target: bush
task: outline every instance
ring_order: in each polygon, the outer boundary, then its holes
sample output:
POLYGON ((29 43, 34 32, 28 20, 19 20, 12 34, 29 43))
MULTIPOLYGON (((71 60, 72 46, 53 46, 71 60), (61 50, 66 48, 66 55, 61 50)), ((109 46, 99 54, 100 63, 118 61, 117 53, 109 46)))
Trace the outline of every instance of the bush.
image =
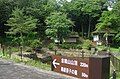
POLYGON ((69 49, 70 48, 70 44, 66 44, 64 43, 59 46, 63 49, 69 49))
POLYGON ((118 48, 119 50, 120 53, 120 47, 118 48))
POLYGON ((77 50, 78 49, 82 49, 82 47, 79 43, 78 45, 76 45, 77 50))
POLYGON ((83 49, 89 49, 91 46, 91 41, 89 40, 84 40, 82 46, 83 49))
POLYGON ((30 47, 35 48, 39 48, 37 47, 42 48, 42 42, 40 42, 40 41, 36 39, 37 40, 32 41, 30 47))
POLYGON ((30 47, 26 47, 25 50, 27 52, 32 52, 32 48, 30 47))
POLYGON ((48 47, 50 50, 54 50, 55 46, 55 44, 54 43, 50 43, 48 46, 48 47))
POLYGON ((81 49, 82 48, 80 44, 75 44, 63 43, 65 44, 61 44, 60 47, 63 49, 71 49, 69 48, 76 49, 81 49))

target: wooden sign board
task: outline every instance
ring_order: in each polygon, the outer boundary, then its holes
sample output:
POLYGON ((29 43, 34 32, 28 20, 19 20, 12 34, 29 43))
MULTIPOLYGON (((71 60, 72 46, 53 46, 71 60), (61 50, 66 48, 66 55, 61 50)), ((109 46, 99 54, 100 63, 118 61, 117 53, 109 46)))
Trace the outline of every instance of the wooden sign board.
MULTIPOLYGON (((103 66, 101 65, 103 65, 101 61, 101 60, 98 59, 98 60, 95 58, 91 58, 87 57, 83 58, 77 57, 79 58, 75 57, 70 57, 58 56, 54 55, 53 57, 52 55, 52 71, 53 71, 64 74, 68 75, 82 79, 94 79, 92 78, 100 79, 108 79, 109 73, 109 67, 106 69, 102 68, 103 66), (104 74, 102 75, 101 71, 105 71, 103 70, 108 70, 106 73, 107 76, 105 76, 104 74), (100 71, 100 74, 94 73, 97 72, 99 73, 100 71), (99 61, 101 63, 96 63, 99 61), (104 78, 102 76, 104 75, 104 78), (99 78, 96 77, 98 76, 99 78)), ((109 66, 109 60, 107 60, 108 65, 105 66, 109 66)))
POLYGON ((89 79, 89 59, 87 58, 81 59, 83 58, 79 59, 81 58, 72 58, 66 57, 56 56, 52 56, 52 61, 53 59, 52 64, 53 71, 65 74, 76 77, 84 79, 89 79))

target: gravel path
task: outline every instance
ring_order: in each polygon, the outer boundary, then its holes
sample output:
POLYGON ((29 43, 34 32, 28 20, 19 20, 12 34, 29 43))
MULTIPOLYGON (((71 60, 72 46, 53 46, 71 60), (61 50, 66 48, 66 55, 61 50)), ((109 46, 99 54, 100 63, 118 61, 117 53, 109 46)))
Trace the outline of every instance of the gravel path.
POLYGON ((75 79, 75 78, 61 74, 56 73, 51 71, 47 71, 43 70, 28 66, 26 66, 22 64, 17 64, 10 61, 5 60, 1 59, 0 60, 0 79, 75 79))

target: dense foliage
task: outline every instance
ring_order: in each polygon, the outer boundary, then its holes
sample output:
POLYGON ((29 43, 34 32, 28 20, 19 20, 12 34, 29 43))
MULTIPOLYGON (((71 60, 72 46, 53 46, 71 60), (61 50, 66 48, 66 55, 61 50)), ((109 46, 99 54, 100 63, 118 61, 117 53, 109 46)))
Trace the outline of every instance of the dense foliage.
POLYGON ((63 13, 59 12, 54 12, 53 14, 52 12, 50 16, 46 18, 46 23, 48 26, 47 25, 48 28, 46 30, 46 34, 52 38, 54 38, 52 39, 58 38, 58 41, 59 39, 62 43, 63 39, 64 38, 65 38, 69 35, 70 31, 69 28, 73 26, 73 24, 71 20, 69 19, 67 19, 67 15, 63 13))
POLYGON ((71 31, 74 31, 79 33, 79 35, 89 38, 91 37, 91 32, 95 31, 96 30, 111 29, 108 31, 115 31, 116 33, 115 40, 120 41, 120 1, 116 1, 116 3, 112 3, 112 8, 114 8, 110 11, 109 12, 107 8, 111 6, 111 4, 107 1, 109 0, 71 0, 71 2, 69 2, 66 0, 0 0, 0 43, 5 44, 5 43, 9 44, 12 43, 10 42, 15 43, 16 40, 17 42, 16 44, 22 45, 23 42, 26 45, 30 45, 30 43, 33 44, 37 39, 37 43, 39 40, 40 42, 44 40, 49 36, 51 38, 57 38, 61 41, 63 41, 64 38, 68 36, 71 31))

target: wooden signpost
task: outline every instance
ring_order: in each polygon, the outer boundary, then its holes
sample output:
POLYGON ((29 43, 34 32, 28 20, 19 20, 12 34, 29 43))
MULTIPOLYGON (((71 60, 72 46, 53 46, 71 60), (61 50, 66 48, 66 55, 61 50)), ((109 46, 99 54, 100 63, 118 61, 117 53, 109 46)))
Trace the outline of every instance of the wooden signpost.
POLYGON ((56 72, 68 75, 82 79, 109 79, 108 76, 109 78, 109 59, 111 58, 107 57, 100 57, 96 59, 96 57, 86 57, 82 58, 76 57, 70 57, 58 56, 54 55, 53 57, 52 55, 52 70, 56 72), (104 59, 105 61, 104 61, 100 59, 104 59), (104 70, 103 66, 104 67, 105 64, 105 68, 104 70), (106 66, 105 63, 107 62, 107 64, 106 66), (106 70, 105 72, 102 71, 106 70), (108 68, 106 67, 107 66, 108 66, 108 68), (103 74, 101 73, 103 72, 103 74), (102 77, 103 76, 105 77, 102 77))

